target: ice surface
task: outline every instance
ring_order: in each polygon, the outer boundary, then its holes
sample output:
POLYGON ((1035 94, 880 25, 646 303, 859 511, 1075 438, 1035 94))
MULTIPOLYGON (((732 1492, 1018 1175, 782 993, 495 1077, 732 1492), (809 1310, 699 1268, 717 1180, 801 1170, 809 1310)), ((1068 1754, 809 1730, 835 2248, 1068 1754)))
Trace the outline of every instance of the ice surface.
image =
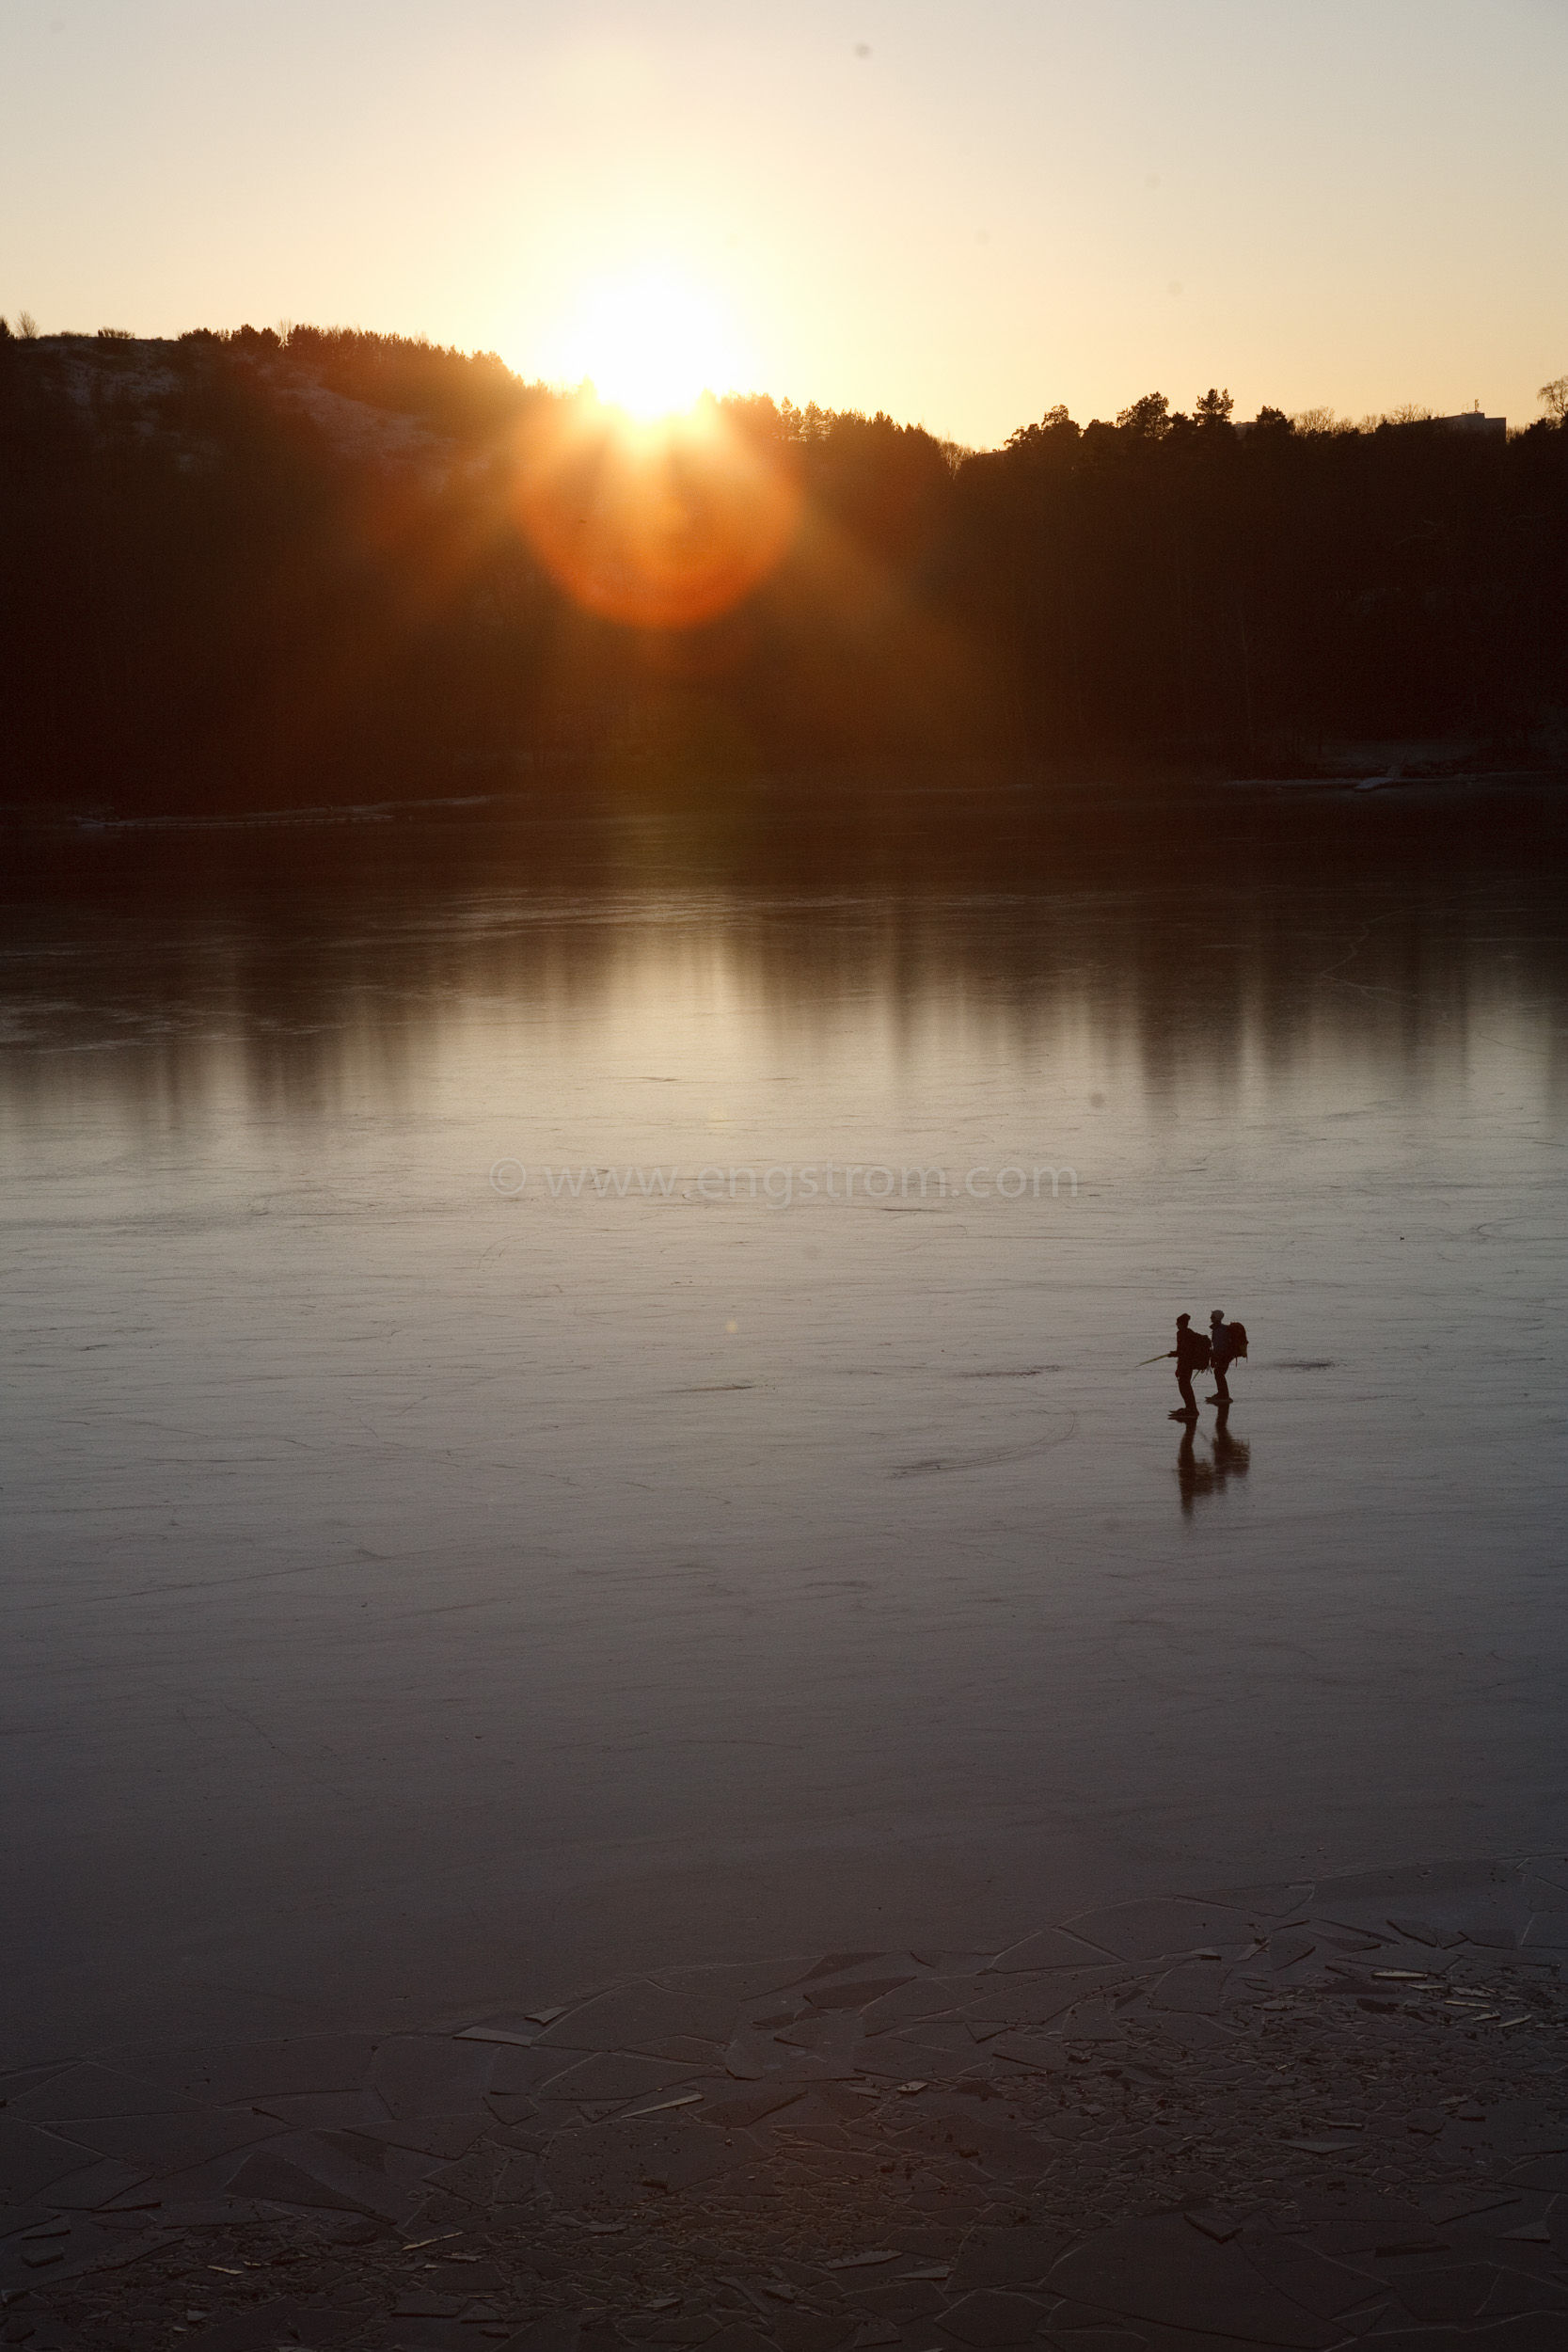
POLYGON ((1434 1854, 1562 1846, 1564 927, 1559 895, 1525 877, 1464 876, 1372 903, 1338 892, 953 897, 469 885, 339 910, 42 908, 10 931, 0 1006, 0 1200, 8 1269, 4 1533, 6 2055, 18 2064, 130 2038, 222 2041, 388 2026, 679 1963, 858 1943, 981 1951, 1127 1900, 1434 1854), (700 1195, 700 1169, 822 1164, 1073 1168, 1078 1198, 768 1201, 700 1195), (1218 1304, 1252 1336, 1225 1433, 1208 1407, 1189 1446, 1167 1365, 1135 1366, 1218 1304), (670 1198, 547 1195, 543 1168, 679 1168, 670 1198), (531 1171, 516 1198, 488 1181, 507 1157, 531 1171))

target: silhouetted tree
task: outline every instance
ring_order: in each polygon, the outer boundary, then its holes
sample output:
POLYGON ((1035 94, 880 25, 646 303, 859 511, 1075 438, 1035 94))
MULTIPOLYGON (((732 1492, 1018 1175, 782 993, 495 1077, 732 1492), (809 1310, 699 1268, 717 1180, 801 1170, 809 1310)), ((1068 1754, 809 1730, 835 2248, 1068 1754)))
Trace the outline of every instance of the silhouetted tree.
POLYGON ((1298 761, 1330 736, 1459 733, 1519 746, 1568 704, 1568 434, 1546 386, 1547 418, 1504 443, 1418 420, 1359 428, 1267 407, 1238 428, 1229 393, 1212 388, 1183 416, 1158 391, 1082 427, 1058 405, 986 453, 957 453, 916 425, 759 396, 718 402, 714 414, 794 485, 800 519, 782 562, 735 612, 676 638, 620 627, 579 611, 536 558, 517 518, 518 453, 541 422, 571 414, 568 396, 520 380, 493 354, 466 355, 413 338, 300 326, 195 332, 171 343, 0 334, 0 691, 8 716, 8 797, 199 802, 339 789, 486 760, 544 762, 696 732, 731 757, 979 752, 1030 756, 1113 748, 1221 759, 1298 761))

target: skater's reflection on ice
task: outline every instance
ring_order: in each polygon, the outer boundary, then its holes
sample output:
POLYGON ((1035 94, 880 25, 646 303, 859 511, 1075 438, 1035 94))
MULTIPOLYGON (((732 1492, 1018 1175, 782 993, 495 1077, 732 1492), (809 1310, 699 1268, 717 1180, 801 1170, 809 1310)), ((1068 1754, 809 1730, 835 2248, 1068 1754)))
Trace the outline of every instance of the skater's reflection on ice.
POLYGON ((1222 1492, 1231 1478, 1245 1477, 1250 1468, 1250 1442, 1233 1437, 1228 1430, 1229 1406, 1222 1403, 1216 1413, 1211 1451, 1199 1455, 1195 1444, 1195 1422, 1187 1421, 1178 1453, 1177 1470, 1183 1514, 1190 1514, 1196 1500, 1222 1492))

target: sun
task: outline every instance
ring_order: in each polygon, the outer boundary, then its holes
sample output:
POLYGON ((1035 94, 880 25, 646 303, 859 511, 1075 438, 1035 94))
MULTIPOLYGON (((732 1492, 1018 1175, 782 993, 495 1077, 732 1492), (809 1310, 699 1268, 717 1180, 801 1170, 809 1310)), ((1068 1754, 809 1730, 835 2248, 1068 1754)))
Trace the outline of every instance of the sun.
POLYGON ((536 557, 583 610, 641 632, 700 629, 732 612, 777 568, 793 540, 801 510, 801 487, 794 459, 744 408, 732 412, 720 399, 740 382, 737 346, 718 303, 672 269, 651 262, 634 275, 583 280, 570 319, 548 346, 557 383, 576 388, 569 397, 538 403, 519 420, 514 450, 514 515, 536 557))
POLYGON ((584 289, 568 339, 570 374, 592 383, 601 400, 643 421, 688 409, 705 390, 720 392, 735 387, 736 357, 732 338, 715 303, 672 272, 651 268, 631 277, 599 281, 584 289))

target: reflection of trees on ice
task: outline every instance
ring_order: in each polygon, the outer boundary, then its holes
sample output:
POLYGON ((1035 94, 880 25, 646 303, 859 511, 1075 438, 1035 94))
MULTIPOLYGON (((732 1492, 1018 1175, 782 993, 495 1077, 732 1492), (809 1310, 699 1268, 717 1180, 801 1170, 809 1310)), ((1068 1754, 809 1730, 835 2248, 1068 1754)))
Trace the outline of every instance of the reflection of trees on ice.
POLYGON ((1196 1452, 1193 1426, 1189 1423, 1183 1433, 1178 1454, 1177 1470, 1183 1512, 1191 1513, 1195 1501, 1223 1491, 1231 1477, 1244 1477, 1250 1469, 1250 1443, 1229 1435, 1227 1410, 1217 1412, 1210 1456, 1201 1459, 1196 1452))

